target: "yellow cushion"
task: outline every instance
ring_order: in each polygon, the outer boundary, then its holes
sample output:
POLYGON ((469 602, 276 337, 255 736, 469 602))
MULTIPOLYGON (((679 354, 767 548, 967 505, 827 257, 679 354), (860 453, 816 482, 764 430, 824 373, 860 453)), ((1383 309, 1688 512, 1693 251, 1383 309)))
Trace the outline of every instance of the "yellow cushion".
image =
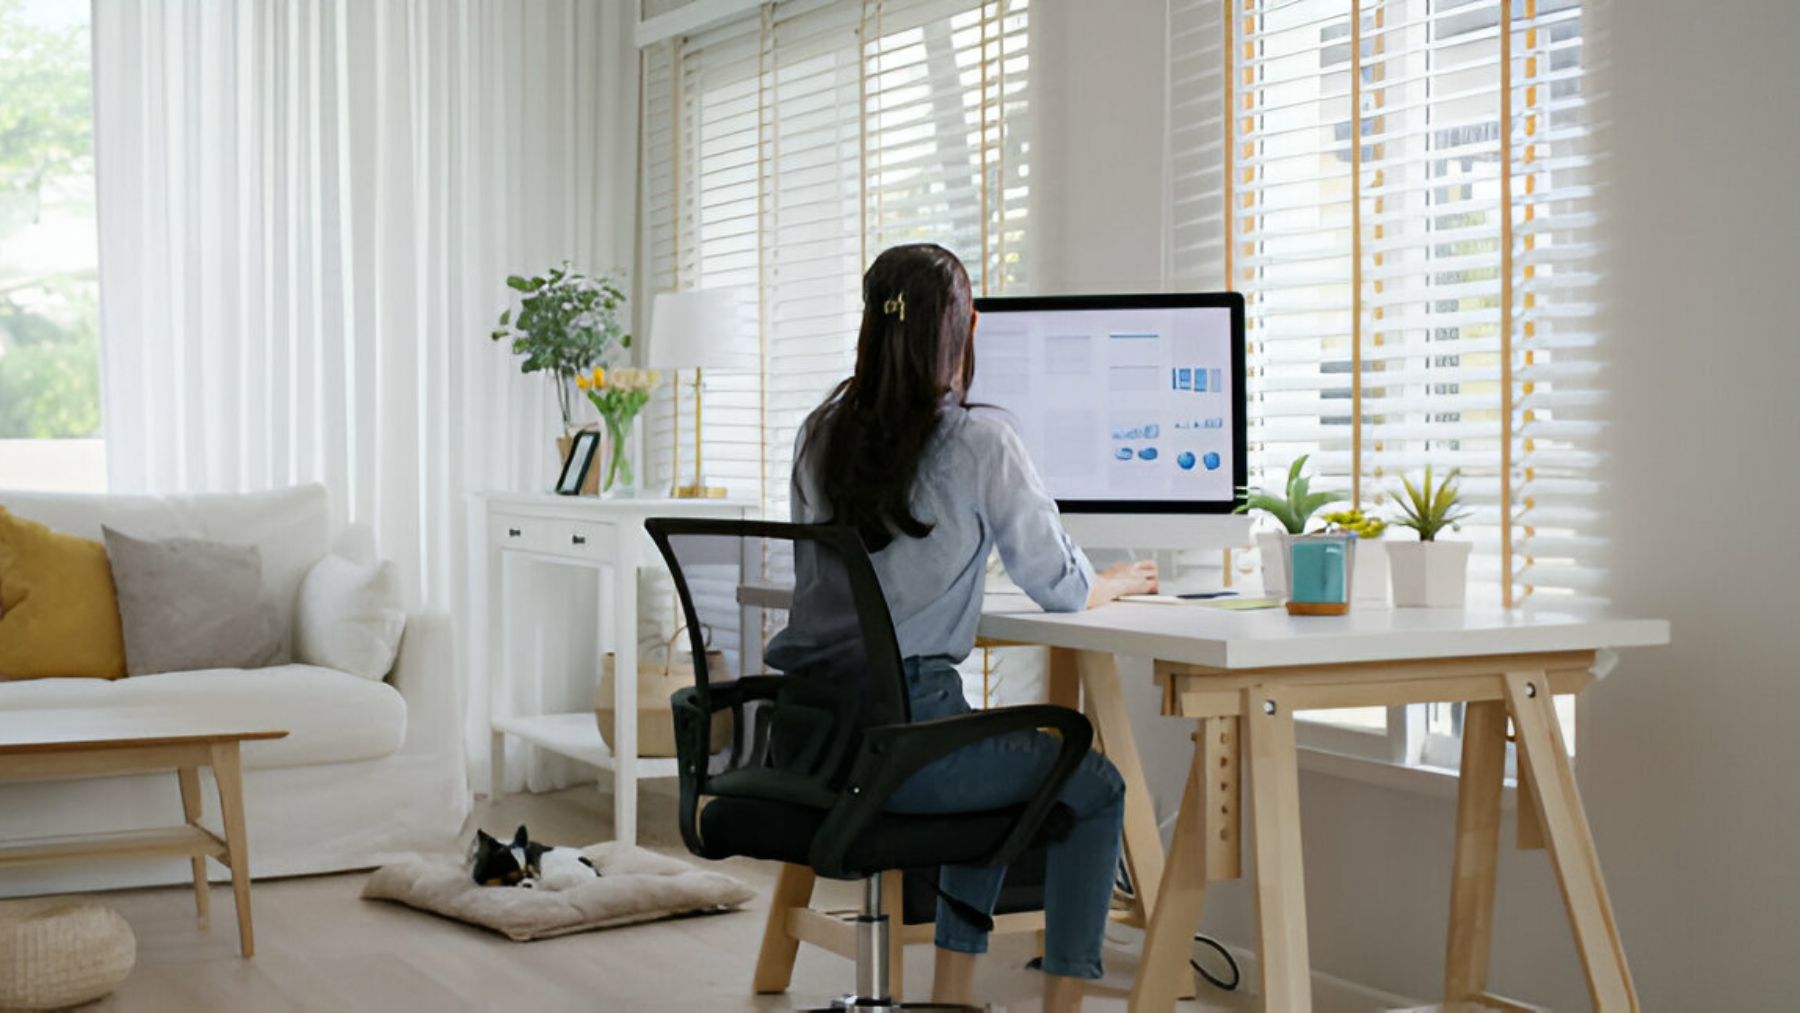
POLYGON ((116 679, 125 676, 123 637, 110 566, 102 542, 56 533, 41 524, 18 518, 0 508, 0 680, 78 676, 116 679))

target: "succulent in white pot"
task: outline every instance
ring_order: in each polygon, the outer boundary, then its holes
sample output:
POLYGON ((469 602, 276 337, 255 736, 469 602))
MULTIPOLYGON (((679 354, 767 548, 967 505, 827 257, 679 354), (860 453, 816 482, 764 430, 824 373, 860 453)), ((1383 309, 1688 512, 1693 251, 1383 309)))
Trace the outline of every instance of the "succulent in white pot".
POLYGON ((1469 515, 1461 508, 1455 470, 1434 486, 1431 467, 1426 467, 1421 487, 1402 477, 1405 495, 1395 495, 1403 513, 1393 524, 1413 529, 1419 536, 1418 542, 1389 542, 1387 553, 1395 607, 1460 607, 1465 603, 1468 562, 1472 546, 1468 542, 1438 541, 1438 536, 1469 515))
POLYGON ((1301 535, 1315 514, 1329 504, 1343 498, 1340 493, 1310 490, 1310 478, 1302 474, 1310 455, 1301 455, 1289 467, 1283 496, 1260 489, 1245 489, 1244 501, 1234 512, 1261 511, 1274 519, 1281 527, 1280 531, 1258 533, 1256 537, 1260 551, 1264 594, 1275 597, 1286 597, 1291 587, 1291 567, 1290 544, 1293 537, 1301 535))

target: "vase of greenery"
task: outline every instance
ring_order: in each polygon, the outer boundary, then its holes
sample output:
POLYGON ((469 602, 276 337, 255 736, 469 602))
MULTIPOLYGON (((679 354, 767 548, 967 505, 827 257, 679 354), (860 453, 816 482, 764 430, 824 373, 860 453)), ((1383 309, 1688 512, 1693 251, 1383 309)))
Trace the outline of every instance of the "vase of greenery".
POLYGON ((1259 489, 1245 489, 1245 501, 1235 512, 1260 511, 1272 518, 1281 526, 1279 531, 1258 533, 1257 538, 1261 556, 1264 593, 1276 597, 1286 597, 1291 586, 1291 568, 1290 545, 1293 538, 1301 536, 1315 515, 1328 504, 1343 498, 1340 493, 1311 490, 1309 477, 1303 474, 1309 455, 1301 455, 1289 468, 1283 493, 1278 494, 1259 489))
POLYGON ((1470 515, 1461 507, 1456 470, 1434 485, 1432 469, 1427 466, 1420 486, 1403 477, 1404 495, 1395 493, 1403 514, 1392 523, 1416 531, 1418 542, 1392 542, 1387 547, 1394 605, 1398 607, 1461 607, 1465 602, 1468 562, 1472 546, 1467 542, 1440 541, 1438 536, 1470 515))
POLYGON ((618 349, 629 349, 632 340, 619 319, 626 300, 621 279, 613 274, 591 276, 573 270, 568 260, 536 277, 510 276, 505 281, 518 300, 503 311, 491 336, 494 341, 510 340, 513 353, 521 357, 522 373, 548 373, 554 384, 565 438, 575 430, 576 380, 618 349))
POLYGON ((636 492, 635 476, 631 461, 631 434, 634 423, 661 378, 659 372, 627 368, 608 369, 598 367, 577 377, 577 384, 598 412, 605 432, 600 489, 602 494, 617 497, 629 497, 636 492))

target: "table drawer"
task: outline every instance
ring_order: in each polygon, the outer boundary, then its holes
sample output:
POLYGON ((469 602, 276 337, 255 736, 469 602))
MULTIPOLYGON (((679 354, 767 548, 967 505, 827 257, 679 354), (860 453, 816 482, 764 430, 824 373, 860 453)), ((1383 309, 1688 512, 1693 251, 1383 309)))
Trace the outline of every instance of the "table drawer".
POLYGON ((496 515, 490 519, 490 543, 499 548, 599 560, 609 559, 612 551, 612 525, 538 516, 496 515))
POLYGON ((613 554, 614 542, 613 526, 579 521, 556 521, 551 526, 551 536, 556 545, 555 552, 596 559, 610 559, 613 554))

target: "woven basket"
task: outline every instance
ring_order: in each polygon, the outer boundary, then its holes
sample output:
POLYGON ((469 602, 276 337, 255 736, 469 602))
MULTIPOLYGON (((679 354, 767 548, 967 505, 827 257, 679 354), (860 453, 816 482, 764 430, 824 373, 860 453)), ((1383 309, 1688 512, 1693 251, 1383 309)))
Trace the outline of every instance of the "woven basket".
POLYGON ((0 911, 0 1009, 49 1010, 79 1005, 107 996, 126 979, 135 964, 135 937, 127 921, 115 911, 90 902, 57 902, 17 913, 0 911))
MULTIPOLYGON (((678 655, 674 646, 684 631, 679 629, 669 641, 652 640, 651 652, 660 652, 663 660, 640 659, 638 666, 638 756, 643 757, 673 757, 677 755, 670 697, 678 691, 694 685, 696 680, 691 655, 678 655)), ((595 695, 595 714, 601 737, 611 750, 614 742, 616 658, 611 651, 604 655, 602 673, 595 695)), ((731 741, 732 715, 727 711, 714 714, 712 725, 712 748, 716 752, 731 741)), ((723 653, 709 648, 705 655, 710 672, 721 673, 725 669, 723 653)))

